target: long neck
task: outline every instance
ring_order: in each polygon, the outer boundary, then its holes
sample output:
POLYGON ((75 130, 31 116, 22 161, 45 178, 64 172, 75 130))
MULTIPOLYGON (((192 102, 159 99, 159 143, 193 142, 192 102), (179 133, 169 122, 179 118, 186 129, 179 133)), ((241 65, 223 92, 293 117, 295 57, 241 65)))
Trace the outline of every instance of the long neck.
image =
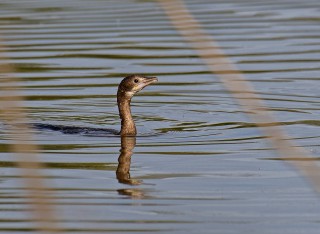
POLYGON ((118 90, 117 99, 118 106, 120 119, 121 119, 121 128, 120 135, 123 136, 135 136, 136 134, 136 129, 135 124, 132 117, 131 112, 130 106, 131 100, 131 96, 127 94, 127 93, 120 90, 118 90))

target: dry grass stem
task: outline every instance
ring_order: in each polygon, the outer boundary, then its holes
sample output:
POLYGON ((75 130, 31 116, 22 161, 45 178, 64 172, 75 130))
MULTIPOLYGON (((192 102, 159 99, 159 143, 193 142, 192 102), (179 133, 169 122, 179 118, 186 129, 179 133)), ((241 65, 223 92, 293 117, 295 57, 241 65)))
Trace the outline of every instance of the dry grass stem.
POLYGON ((296 147, 290 142, 288 137, 279 126, 279 125, 254 89, 244 76, 223 51, 216 41, 203 30, 200 24, 192 15, 181 0, 157 0, 176 29, 191 46, 203 60, 212 73, 217 74, 225 86, 236 99, 242 107, 244 111, 248 113, 255 123, 262 129, 264 133, 269 139, 275 149, 283 159, 290 157, 303 160, 285 160, 296 167, 314 186, 314 188, 320 193, 320 170, 313 159, 304 149, 296 147))
POLYGON ((15 153, 17 165, 20 169, 24 181, 24 185, 28 195, 28 198, 31 202, 31 208, 34 218, 33 220, 38 222, 36 229, 44 233, 57 233, 59 230, 53 210, 51 192, 46 185, 44 180, 44 176, 41 169, 43 168, 37 156, 38 148, 32 139, 32 135, 27 122, 26 114, 22 105, 23 99, 19 90, 19 83, 15 77, 14 79, 14 71, 4 54, 4 48, 2 43, 0 40, 0 118, 5 122, 8 136, 10 136, 12 142, 11 144, 12 148, 11 151, 15 153))

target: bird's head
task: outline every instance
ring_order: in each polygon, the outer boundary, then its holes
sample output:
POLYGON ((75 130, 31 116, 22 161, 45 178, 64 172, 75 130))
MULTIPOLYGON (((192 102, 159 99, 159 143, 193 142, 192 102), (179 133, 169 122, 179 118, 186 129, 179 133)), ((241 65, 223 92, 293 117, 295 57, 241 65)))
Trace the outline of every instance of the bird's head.
POLYGON ((119 85, 118 92, 119 93, 120 92, 124 94, 128 97, 131 97, 136 93, 140 91, 145 87, 153 83, 158 81, 159 80, 155 77, 147 77, 139 75, 131 75, 124 78, 119 85))

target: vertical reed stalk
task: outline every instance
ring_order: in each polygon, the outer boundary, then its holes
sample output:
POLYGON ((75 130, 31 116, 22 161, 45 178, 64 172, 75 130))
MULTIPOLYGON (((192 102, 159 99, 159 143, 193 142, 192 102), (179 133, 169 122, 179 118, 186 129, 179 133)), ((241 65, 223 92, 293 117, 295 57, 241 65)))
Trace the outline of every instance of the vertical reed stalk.
POLYGON ((30 201, 33 218, 39 225, 35 228, 44 233, 57 233, 59 230, 53 210, 52 199, 50 194, 51 192, 46 185, 44 179, 45 176, 42 171, 43 167, 38 158, 38 148, 32 139, 32 135, 28 125, 25 111, 22 105, 23 102, 18 81, 14 76, 14 69, 9 63, 8 59, 4 54, 5 50, 2 42, 0 40, 0 117, 6 124, 7 133, 11 138, 11 150, 15 153, 17 164, 21 171, 22 177, 27 194, 27 199, 30 201))
POLYGON ((294 158, 303 160, 287 160, 303 174, 313 185, 316 190, 320 193, 320 172, 319 168, 305 150, 295 146, 288 140, 290 139, 279 126, 279 125, 254 89, 246 78, 232 62, 219 46, 217 42, 202 29, 201 25, 192 15, 188 10, 182 0, 157 0, 176 29, 191 46, 212 72, 218 75, 221 81, 242 107, 243 109, 261 129, 268 138, 275 149, 283 159, 294 158))

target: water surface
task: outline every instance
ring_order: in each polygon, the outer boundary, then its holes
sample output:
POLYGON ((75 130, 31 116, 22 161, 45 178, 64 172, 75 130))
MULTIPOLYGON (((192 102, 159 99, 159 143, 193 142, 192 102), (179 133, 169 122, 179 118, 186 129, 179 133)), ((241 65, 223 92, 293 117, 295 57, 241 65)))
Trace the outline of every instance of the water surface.
MULTIPOLYGON (((309 233, 318 233, 320 227, 318 198, 309 184, 292 168, 280 160, 262 134, 240 108, 216 76, 212 75, 197 55, 174 29, 159 6, 154 1, 89 1, 7 0, 0 3, 0 29, 22 88, 30 122, 120 129, 115 97, 118 84, 126 74, 135 73, 158 76, 159 82, 143 90, 132 102, 133 113, 139 133, 139 137, 121 143, 130 151, 120 156, 121 138, 112 136, 99 136, 67 135, 50 131, 34 131, 36 139, 42 150, 40 159, 45 162, 48 186, 54 188, 55 204, 61 226, 69 233, 237 233, 309 233)), ((319 20, 320 2, 315 0, 303 1, 216 1, 202 0, 197 2, 187 1, 188 7, 207 32, 216 39, 224 50, 252 83, 296 145, 306 148, 318 162, 320 133, 320 98, 319 94, 320 28, 319 20)), ((34 224, 30 218, 30 207, 25 197, 26 192, 19 177, 20 173, 9 150, 10 138, 2 124, 0 130, 0 232, 5 233, 23 233, 34 230, 34 224)))

